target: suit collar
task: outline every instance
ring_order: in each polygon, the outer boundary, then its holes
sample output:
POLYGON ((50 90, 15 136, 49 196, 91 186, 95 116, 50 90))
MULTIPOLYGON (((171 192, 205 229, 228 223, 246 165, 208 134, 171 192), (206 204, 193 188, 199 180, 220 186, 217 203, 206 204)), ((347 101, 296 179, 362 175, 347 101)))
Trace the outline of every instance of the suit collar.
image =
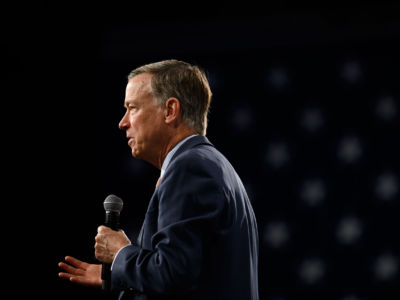
POLYGON ((214 145, 208 140, 208 138, 202 135, 198 135, 190 139, 183 143, 180 147, 175 153, 172 157, 170 162, 171 162, 179 155, 185 151, 195 147, 202 144, 212 146, 214 145))
POLYGON ((194 138, 197 135, 195 134, 193 135, 191 135, 185 138, 179 142, 169 151, 162 164, 160 177, 161 176, 162 177, 169 164, 171 160, 174 155, 184 143, 190 139, 194 138))

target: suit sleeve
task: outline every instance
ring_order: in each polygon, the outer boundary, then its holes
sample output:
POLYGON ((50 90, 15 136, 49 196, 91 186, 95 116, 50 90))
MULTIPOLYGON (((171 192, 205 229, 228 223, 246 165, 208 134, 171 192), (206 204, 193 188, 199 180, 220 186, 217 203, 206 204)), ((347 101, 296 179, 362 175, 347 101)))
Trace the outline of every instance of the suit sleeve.
POLYGON ((218 176, 218 168, 209 162, 203 157, 188 157, 181 158, 172 164, 164 176, 157 191, 159 200, 158 209, 157 231, 152 237, 152 251, 143 249, 136 245, 132 245, 123 249, 115 259, 112 274, 113 289, 130 288, 146 294, 171 295, 183 295, 195 289, 202 270, 204 247, 213 239, 213 235, 220 226, 224 210, 225 202, 218 176))

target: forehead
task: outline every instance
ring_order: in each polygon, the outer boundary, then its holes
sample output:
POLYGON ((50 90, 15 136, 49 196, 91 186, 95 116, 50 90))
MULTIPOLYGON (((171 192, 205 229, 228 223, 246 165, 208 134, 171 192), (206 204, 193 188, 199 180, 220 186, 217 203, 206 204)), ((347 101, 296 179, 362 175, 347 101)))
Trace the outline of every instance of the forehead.
POLYGON ((151 92, 151 82, 152 74, 146 73, 142 73, 130 79, 126 87, 126 91, 125 100, 135 99, 139 97, 147 96, 152 93, 151 92))

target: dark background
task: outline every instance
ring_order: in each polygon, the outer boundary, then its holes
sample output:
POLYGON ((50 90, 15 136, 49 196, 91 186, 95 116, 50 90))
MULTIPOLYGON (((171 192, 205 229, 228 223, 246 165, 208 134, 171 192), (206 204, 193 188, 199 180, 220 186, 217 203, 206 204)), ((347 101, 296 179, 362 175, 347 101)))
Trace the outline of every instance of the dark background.
POLYGON ((127 73, 138 65, 175 57, 199 65, 208 73, 213 94, 207 137, 229 159, 243 180, 253 203, 259 226, 260 244, 260 299, 276 300, 299 299, 338 299, 343 300, 398 299, 400 295, 399 217, 400 177, 399 159, 400 67, 399 49, 400 25, 400 6, 396 1, 326 2, 318 4, 288 1, 258 3, 204 2, 171 3, 91 2, 3 3, 2 16, 3 148, 4 191, 9 192, 4 198, 5 209, 13 218, 11 229, 4 230, 3 242, 11 256, 6 256, 9 287, 17 297, 22 293, 58 299, 106 298, 101 292, 73 285, 58 278, 58 264, 66 254, 95 263, 93 247, 97 226, 103 222, 103 201, 110 192, 124 199, 122 226, 134 240, 140 227, 158 175, 158 170, 146 163, 131 158, 124 134, 117 126, 124 112, 123 103, 127 73))

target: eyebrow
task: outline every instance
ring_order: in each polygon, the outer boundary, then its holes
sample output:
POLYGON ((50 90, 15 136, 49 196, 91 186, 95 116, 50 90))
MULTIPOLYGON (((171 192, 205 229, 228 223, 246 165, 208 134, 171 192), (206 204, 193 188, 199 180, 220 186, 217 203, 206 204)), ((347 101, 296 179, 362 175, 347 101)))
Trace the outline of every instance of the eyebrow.
POLYGON ((129 100, 125 100, 123 106, 123 107, 128 108, 128 105, 133 102, 133 99, 127 99, 129 100))

